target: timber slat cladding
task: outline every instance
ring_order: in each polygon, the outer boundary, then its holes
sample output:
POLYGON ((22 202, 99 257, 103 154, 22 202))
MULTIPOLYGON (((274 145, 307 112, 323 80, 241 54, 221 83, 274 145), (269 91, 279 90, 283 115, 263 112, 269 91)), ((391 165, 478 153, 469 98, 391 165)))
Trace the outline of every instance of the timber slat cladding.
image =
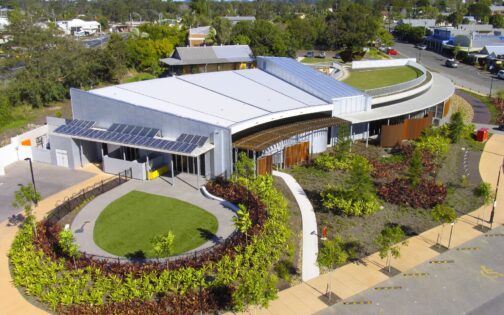
POLYGON ((309 142, 302 142, 295 145, 284 148, 284 166, 289 167, 301 164, 299 163, 307 162, 309 158, 309 142))
POLYGON ((401 141, 406 140, 418 139, 421 135, 423 130, 431 126, 432 122, 432 113, 428 113, 427 117, 414 119, 406 119, 403 123, 395 125, 389 125, 391 126, 384 125, 381 127, 380 144, 383 147, 393 147, 401 143, 401 141))
POLYGON ((443 116, 444 117, 446 117, 448 115, 450 108, 451 102, 451 98, 447 100, 444 105, 443 116))
POLYGON ((271 175, 272 173, 272 155, 268 155, 270 156, 265 156, 258 159, 257 162, 257 175, 267 175, 265 174, 271 175))
POLYGON ((327 117, 323 118, 319 118, 302 121, 300 121, 262 130, 242 138, 233 142, 233 147, 246 150, 252 150, 258 152, 263 150, 279 142, 300 134, 307 132, 321 129, 336 126, 343 124, 348 124, 348 122, 339 118, 333 117, 327 117))

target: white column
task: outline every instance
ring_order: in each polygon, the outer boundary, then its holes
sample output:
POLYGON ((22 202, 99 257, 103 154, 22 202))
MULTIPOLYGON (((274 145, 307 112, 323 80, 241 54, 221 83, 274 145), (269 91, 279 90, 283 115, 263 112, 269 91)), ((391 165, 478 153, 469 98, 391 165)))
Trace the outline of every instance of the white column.
POLYGON ((172 185, 173 187, 175 183, 174 178, 175 177, 174 172, 174 163, 173 158, 174 156, 172 155, 170 163, 171 165, 171 169, 172 181, 172 185))
POLYGON ((256 151, 253 151, 253 155, 254 169, 254 176, 258 175, 257 174, 257 170, 256 159, 256 151))
POLYGON ((199 190, 199 184, 200 168, 200 157, 198 156, 196 157, 197 171, 197 186, 199 190))
POLYGON ((79 140, 80 158, 81 166, 82 168, 83 166, 83 159, 82 154, 83 156, 83 151, 82 140, 79 140))

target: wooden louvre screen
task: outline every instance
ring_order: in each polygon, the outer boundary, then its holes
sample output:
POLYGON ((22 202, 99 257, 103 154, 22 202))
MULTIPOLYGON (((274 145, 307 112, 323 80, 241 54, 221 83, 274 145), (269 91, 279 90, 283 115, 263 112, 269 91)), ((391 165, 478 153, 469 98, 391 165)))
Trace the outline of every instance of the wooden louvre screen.
POLYGON ((265 156, 258 159, 257 162, 257 175, 267 175, 265 174, 271 175, 272 173, 272 155, 268 155, 270 156, 265 156))
POLYGON ((451 102, 451 98, 447 100, 444 105, 443 113, 443 117, 446 117, 449 113, 451 102))
POLYGON ((289 167, 293 166, 298 165, 309 160, 309 142, 302 142, 295 145, 284 148, 284 167, 289 167))
POLYGON ((421 135, 423 130, 431 126, 432 122, 432 113, 428 113, 427 117, 416 119, 406 119, 403 123, 395 125, 389 125, 391 126, 384 125, 381 127, 380 144, 383 147, 393 147, 399 144, 404 140, 418 139, 421 135))

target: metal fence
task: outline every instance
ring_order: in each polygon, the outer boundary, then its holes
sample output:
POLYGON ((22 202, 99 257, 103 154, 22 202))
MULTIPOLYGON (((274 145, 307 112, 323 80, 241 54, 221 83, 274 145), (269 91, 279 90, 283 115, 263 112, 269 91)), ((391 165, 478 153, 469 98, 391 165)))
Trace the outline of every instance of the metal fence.
POLYGON ((45 221, 50 224, 55 224, 65 216, 82 204, 84 202, 90 198, 98 196, 126 182, 132 178, 132 174, 131 169, 129 169, 119 173, 112 178, 108 179, 87 187, 69 197, 65 197, 65 199, 57 202, 55 207, 48 215, 45 221))
POLYGON ((421 65, 417 63, 409 61, 407 65, 415 68, 422 71, 422 75, 412 80, 394 85, 380 88, 365 90, 367 94, 373 97, 384 96, 393 94, 410 89, 414 87, 418 86, 431 80, 432 76, 428 74, 427 69, 421 65))

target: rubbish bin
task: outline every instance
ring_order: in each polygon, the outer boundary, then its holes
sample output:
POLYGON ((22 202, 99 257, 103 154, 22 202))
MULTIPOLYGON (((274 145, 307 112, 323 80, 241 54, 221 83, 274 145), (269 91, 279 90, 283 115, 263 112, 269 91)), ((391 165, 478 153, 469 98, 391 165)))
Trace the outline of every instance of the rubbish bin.
POLYGON ((488 133, 489 129, 487 128, 481 128, 477 130, 476 140, 480 142, 483 142, 488 140, 488 133))

